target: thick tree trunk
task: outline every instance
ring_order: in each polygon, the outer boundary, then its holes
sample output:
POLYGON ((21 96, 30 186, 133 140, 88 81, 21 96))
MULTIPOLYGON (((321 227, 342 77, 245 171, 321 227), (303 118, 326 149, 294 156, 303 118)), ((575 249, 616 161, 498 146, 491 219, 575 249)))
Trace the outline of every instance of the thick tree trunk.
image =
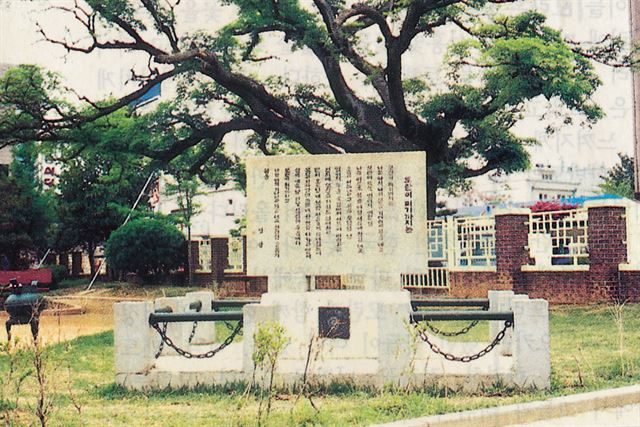
POLYGON ((427 210, 427 219, 434 219, 436 212, 436 194, 438 186, 438 181, 427 174, 427 186, 426 190, 427 210))
POLYGON ((95 261, 95 246, 93 242, 88 242, 87 248, 90 267, 91 278, 92 277, 93 278, 95 274, 96 270, 95 261))

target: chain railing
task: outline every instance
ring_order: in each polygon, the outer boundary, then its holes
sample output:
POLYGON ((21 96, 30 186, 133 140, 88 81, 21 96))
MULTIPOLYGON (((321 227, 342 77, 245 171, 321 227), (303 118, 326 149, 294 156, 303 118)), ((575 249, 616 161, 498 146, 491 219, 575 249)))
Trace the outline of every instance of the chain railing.
POLYGON ((500 332, 496 336, 491 343, 477 353, 471 355, 459 356, 454 355, 443 350, 436 344, 430 340, 425 330, 426 329, 420 329, 420 322, 415 322, 414 325, 420 338, 429 345, 430 349, 435 353, 443 356, 446 360, 467 363, 477 360, 489 353, 500 343, 505 336, 507 331, 513 324, 512 322, 507 320, 504 324, 504 326, 500 332))
POLYGON ((159 323, 152 323, 152 327, 157 331, 161 338, 161 346, 155 357, 158 358, 162 352, 163 346, 164 344, 176 351, 179 355, 189 359, 204 359, 213 357, 233 342, 235 337, 239 335, 243 325, 243 321, 238 321, 237 325, 230 335, 217 347, 204 353, 193 353, 177 346, 166 333, 167 330, 166 321, 161 327, 159 323))
POLYGON ((444 331, 434 326, 430 323, 425 321, 425 325, 435 334, 447 337, 454 337, 466 334, 479 323, 479 320, 473 320, 466 326, 458 331, 452 332, 444 331))

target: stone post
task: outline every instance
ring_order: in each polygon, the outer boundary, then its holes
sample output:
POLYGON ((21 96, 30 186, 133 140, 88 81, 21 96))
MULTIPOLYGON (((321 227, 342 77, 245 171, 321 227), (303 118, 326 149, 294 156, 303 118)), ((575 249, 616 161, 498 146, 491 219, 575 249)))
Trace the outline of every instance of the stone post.
POLYGON ((409 291, 404 291, 406 295, 394 296, 394 299, 406 299, 406 302, 394 301, 378 305, 377 318, 378 331, 377 335, 378 347, 378 373, 380 380, 378 387, 405 388, 414 375, 411 364, 413 356, 411 352, 412 341, 409 330, 414 327, 409 322, 407 314, 411 312, 410 295, 409 291))
POLYGON ((622 200, 597 200, 585 202, 585 206, 588 210, 588 240, 590 265, 589 271, 591 290, 590 294, 595 301, 617 300, 625 297, 621 286, 618 268, 619 264, 627 262, 627 247, 626 242, 627 236, 625 215, 626 211, 626 202, 622 200))
POLYGON ((157 334, 150 326, 148 322, 149 315, 153 312, 153 302, 149 301, 140 302, 121 302, 114 304, 114 320, 115 326, 114 337, 116 382, 121 385, 130 385, 135 379, 136 375, 145 375, 153 366, 155 361, 154 356, 157 346, 157 334))
POLYGON ((270 322, 278 322, 280 314, 280 307, 275 305, 255 304, 248 304, 243 307, 243 339, 242 343, 243 347, 243 370, 248 380, 251 380, 251 376, 254 371, 253 353, 254 349, 254 334, 259 324, 270 322))
MULTIPOLYGON (((512 310, 512 300, 514 297, 514 291, 497 291, 491 290, 488 292, 489 304, 489 311, 500 312, 512 310)), ((505 336, 501 342, 499 348, 503 356, 512 356, 512 340, 513 328, 509 328, 506 333, 505 336)), ((501 331, 504 326, 504 322, 492 321, 489 325, 489 339, 492 340, 501 331)))
POLYGON ((521 266, 529 263, 529 255, 527 250, 528 238, 528 225, 529 215, 531 211, 527 208, 496 209, 495 216, 496 248, 496 269, 499 279, 506 282, 507 288, 515 289, 522 279, 521 266))
MULTIPOLYGON (((190 344, 195 345, 208 344, 216 342, 216 333, 215 322, 198 322, 195 332, 190 344)), ((201 305, 200 313, 209 313, 213 311, 211 303, 214 298, 213 292, 207 291, 200 291, 187 293, 185 297, 187 301, 187 308, 193 302, 199 301, 201 305)), ((195 310, 187 309, 190 312, 198 312, 195 310)), ((191 333, 192 329, 191 329, 187 337, 187 341, 191 333)), ((188 324, 193 328, 193 323, 188 323, 188 324)))
POLYGON ((550 387, 550 373, 551 375, 548 303, 545 299, 514 298, 512 305, 514 316, 513 348, 514 366, 514 383, 518 386, 524 388, 533 388, 542 389, 550 387))
MULTIPOLYGON (((176 322, 172 323, 168 323, 167 327, 166 334, 177 347, 184 349, 188 349, 188 338, 193 326, 192 322, 176 322)), ((155 299, 154 310, 163 309, 167 307, 171 308, 173 313, 180 313, 189 312, 189 306, 190 302, 184 297, 164 297, 155 299)), ((160 356, 173 355, 177 355, 176 351, 165 345, 164 346, 160 356)))

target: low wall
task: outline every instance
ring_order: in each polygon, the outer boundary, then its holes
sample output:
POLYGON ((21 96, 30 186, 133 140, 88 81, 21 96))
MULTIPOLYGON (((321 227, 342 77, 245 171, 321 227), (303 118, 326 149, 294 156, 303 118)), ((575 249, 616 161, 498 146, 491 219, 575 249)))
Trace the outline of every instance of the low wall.
POLYGON ((456 298, 484 298, 489 290, 512 290, 511 283, 507 274, 488 271, 463 271, 459 270, 450 272, 450 284, 449 295, 456 298))
POLYGON ((640 303, 640 271, 620 271, 620 279, 625 298, 627 301, 631 302, 640 303))
POLYGON ((16 278, 20 284, 25 284, 31 283, 33 280, 37 280, 40 284, 49 285, 52 283, 52 271, 48 268, 43 268, 39 269, 32 269, 17 271, 0 271, 0 285, 7 285, 11 279, 16 278))
POLYGON ((581 271, 538 271, 534 272, 522 272, 515 284, 513 290, 517 293, 524 293, 528 295, 532 298, 543 298, 554 304, 585 304, 598 302, 599 298, 598 294, 594 292, 589 276, 589 272, 581 271))
POLYGON ((331 291, 284 293, 272 292, 266 295, 259 304, 246 304, 242 310, 242 323, 235 327, 231 341, 242 328, 243 338, 241 342, 220 342, 213 321, 223 321, 219 312, 198 320, 183 317, 181 322, 162 323, 158 318, 150 325, 150 315, 160 308, 171 307, 173 314, 194 312, 191 302, 200 301, 200 312, 211 312, 212 292, 189 293, 184 297, 160 298, 153 301, 121 302, 114 305, 115 382, 129 389, 142 390, 220 385, 250 381, 260 388, 271 382, 263 369, 256 367, 252 356, 255 352, 254 333, 259 325, 273 322, 282 325, 289 344, 281 351, 273 380, 276 387, 290 390, 305 381, 314 387, 338 382, 360 387, 384 389, 392 388, 421 390, 432 386, 476 392, 496 385, 516 387, 545 389, 550 387, 549 318, 547 301, 497 290, 489 293, 489 311, 512 312, 514 322, 491 321, 487 342, 458 342, 435 336, 422 329, 426 326, 417 324, 418 337, 406 328, 413 315, 408 292, 375 292, 342 290, 331 291), (339 309, 346 314, 349 327, 338 336, 321 335, 331 324, 323 321, 322 310, 339 309), (469 363, 447 360, 443 352, 457 360, 476 353, 498 337, 500 344, 469 363), (192 357, 187 364, 175 354, 215 355, 214 361, 192 357), (312 365, 308 364, 310 344, 318 338, 322 337, 312 365), (435 355, 434 341, 439 349, 435 355), (166 344, 160 347, 161 338, 166 344))
POLYGON ((267 277, 259 276, 252 276, 227 274, 219 284, 218 282, 216 292, 219 298, 240 297, 260 297, 263 293, 267 292, 267 277))

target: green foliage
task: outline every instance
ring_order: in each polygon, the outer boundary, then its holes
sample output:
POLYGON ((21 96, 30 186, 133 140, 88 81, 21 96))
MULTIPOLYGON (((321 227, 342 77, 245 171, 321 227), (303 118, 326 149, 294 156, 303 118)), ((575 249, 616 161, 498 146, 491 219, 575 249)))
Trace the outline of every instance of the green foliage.
POLYGON ((258 325, 254 334, 254 351, 252 355, 252 359, 256 367, 270 367, 275 366, 279 355, 289 342, 289 339, 286 335, 286 329, 280 324, 271 322, 258 325))
POLYGON ((154 219, 138 219, 129 222, 112 233, 106 244, 106 255, 108 264, 116 270, 126 272, 133 272, 143 277, 163 273, 167 273, 178 268, 182 263, 184 258, 185 242, 183 235, 174 225, 154 219))
POLYGON ((614 194, 634 200, 635 186, 634 158, 620 153, 618 153, 620 162, 611 168, 606 175, 601 177, 605 181, 600 186, 601 190, 607 194, 614 194))
POLYGON ((46 250, 47 234, 51 225, 51 217, 45 201, 45 197, 32 188, 26 188, 13 177, 4 176, 0 174, 0 229, 0 254, 5 254, 9 260, 11 269, 20 269, 27 268, 30 262, 35 259, 38 251, 46 250))
POLYGON ((61 281, 68 277, 68 271, 65 265, 54 264, 52 265, 43 265, 42 268, 49 268, 52 272, 52 284, 51 288, 54 289, 59 286, 61 281))
POLYGON ((55 97, 59 90, 59 84, 58 77, 54 74, 46 71, 36 65, 29 65, 25 64, 10 68, 0 77, 0 139, 4 142, 35 140, 33 130, 41 128, 46 120, 46 115, 61 111, 71 112, 68 103, 55 97))
MULTIPOLYGON (((77 246, 81 246, 87 250, 91 260, 96 247, 107 239, 112 231, 119 227, 123 222, 153 169, 144 158, 130 152, 128 148, 128 141, 139 138, 142 130, 135 128, 136 120, 125 110, 120 110, 112 114, 69 131, 64 144, 47 144, 42 151, 65 161, 59 184, 58 210, 61 223, 56 248, 63 250, 77 246)), ((149 196, 144 193, 138 206, 145 206, 149 196)))
MULTIPOLYGON (((178 169, 217 187, 240 173, 241 166, 234 171, 236 159, 224 152, 225 136, 242 131, 251 149, 266 154, 290 154, 304 150, 311 153, 422 151, 427 152, 429 216, 435 215, 435 192, 442 187, 454 193, 467 188, 469 178, 489 173, 508 174, 529 168, 528 147, 538 141, 520 137, 512 131, 532 101, 548 101, 542 119, 553 118, 545 131, 551 132, 581 116, 581 124, 589 126, 604 115, 592 99, 601 82, 594 69, 593 61, 625 66, 632 62, 620 37, 607 35, 600 43, 582 45, 565 38, 562 32, 547 25, 545 16, 535 11, 504 15, 513 0, 498 1, 478 0, 439 2, 399 0, 352 3, 336 0, 305 3, 299 0, 223 0, 223 6, 232 10, 235 18, 216 31, 200 31, 177 35, 174 9, 183 5, 155 0, 89 0, 93 13, 82 43, 95 41, 88 51, 118 48, 150 55, 149 76, 138 78, 143 84, 154 85, 170 63, 177 86, 175 99, 160 103, 155 111, 128 119, 107 137, 109 149, 128 151, 155 159, 162 168, 173 169, 173 162, 184 163, 178 169), (450 46, 444 59, 445 81, 431 81, 424 69, 415 74, 403 67, 414 46, 438 32, 464 34, 450 46), (311 55, 323 74, 319 79, 308 75, 309 65, 295 56, 278 57, 282 48, 311 55), (113 35, 128 33, 127 42, 113 35), (259 63, 274 60, 265 68, 259 63), (272 76, 264 70, 276 70, 272 76)), ((54 102, 59 86, 55 77, 33 66, 13 70, 0 87, 0 117, 7 117, 0 126, 0 140, 6 135, 17 141, 44 139, 62 140, 103 114, 94 104, 78 112, 67 104, 54 102)), ((426 69, 438 68, 438 57, 424 57, 426 69)), ((85 16, 85 9, 68 9, 70 17, 85 16)), ((70 49, 79 47, 71 41, 56 41, 70 49)))

